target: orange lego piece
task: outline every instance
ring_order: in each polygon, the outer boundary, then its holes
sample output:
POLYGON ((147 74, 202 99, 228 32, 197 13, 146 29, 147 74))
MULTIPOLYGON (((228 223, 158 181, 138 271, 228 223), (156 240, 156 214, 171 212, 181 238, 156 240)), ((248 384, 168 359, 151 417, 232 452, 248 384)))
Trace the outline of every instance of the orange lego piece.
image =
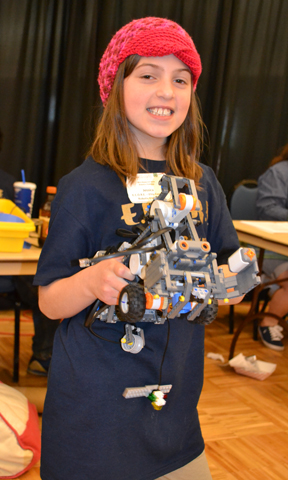
POLYGON ((250 259, 252 262, 253 257, 255 256, 255 252, 251 249, 249 248, 245 253, 250 259))

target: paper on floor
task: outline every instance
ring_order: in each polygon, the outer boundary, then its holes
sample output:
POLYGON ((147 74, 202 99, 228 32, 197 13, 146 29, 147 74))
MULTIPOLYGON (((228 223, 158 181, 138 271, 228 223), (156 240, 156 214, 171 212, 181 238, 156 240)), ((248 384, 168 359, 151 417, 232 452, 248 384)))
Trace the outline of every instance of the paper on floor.
POLYGON ((224 357, 220 354, 215 353, 211 352, 207 353, 207 358, 213 359, 216 360, 220 360, 223 364, 224 362, 224 357))
POLYGON ((256 356, 246 357, 241 353, 240 353, 228 362, 231 367, 234 368, 235 372, 239 374, 248 376, 254 378, 258 380, 263 380, 270 376, 275 370, 277 365, 272 363, 257 360, 256 356))

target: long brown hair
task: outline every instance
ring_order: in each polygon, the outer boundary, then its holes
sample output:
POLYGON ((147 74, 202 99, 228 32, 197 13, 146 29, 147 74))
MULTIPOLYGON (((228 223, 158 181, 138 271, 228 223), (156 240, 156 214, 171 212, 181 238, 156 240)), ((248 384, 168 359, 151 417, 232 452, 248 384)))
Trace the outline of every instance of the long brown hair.
MULTIPOLYGON (((125 111, 123 87, 124 79, 131 74, 141 57, 137 55, 131 55, 119 66, 111 92, 97 127, 95 138, 88 153, 92 156, 97 163, 111 166, 125 185, 126 177, 133 181, 138 173, 140 166, 140 161, 132 134, 126 116, 125 111)), ((167 165, 175 175, 193 179, 197 185, 202 175, 202 169, 198 163, 202 147, 203 124, 199 110, 196 96, 192 89, 190 106, 185 120, 181 126, 168 137, 165 154, 167 165)))
POLYGON ((288 144, 286 144, 280 151, 279 155, 275 156, 271 161, 268 168, 282 161, 287 160, 288 160, 288 144))

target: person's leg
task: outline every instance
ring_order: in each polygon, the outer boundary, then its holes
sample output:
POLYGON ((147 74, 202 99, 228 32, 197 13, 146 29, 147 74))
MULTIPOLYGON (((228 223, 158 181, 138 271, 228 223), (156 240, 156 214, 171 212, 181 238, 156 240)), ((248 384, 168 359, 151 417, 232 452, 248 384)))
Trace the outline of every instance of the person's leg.
MULTIPOLYGON (((275 291, 268 305, 268 309, 267 311, 281 317, 288 313, 288 280, 281 284, 280 288, 275 291)), ((261 322, 261 326, 273 326, 278 324, 278 320, 268 316, 263 318, 261 322)), ((288 270, 280 274, 276 279, 279 280, 286 278, 288 279, 288 270)))
POLYGON ((10 310, 13 304, 12 302, 9 294, 13 293, 15 290, 15 288, 12 276, 0 276, 0 309, 3 310, 10 310))
MULTIPOLYGON (((264 345, 272 349, 280 351, 284 349, 282 341, 283 336, 282 332, 283 328, 278 323, 277 319, 266 315, 261 321, 259 325, 259 331, 260 337, 264 345)), ((271 299, 269 302, 267 312, 282 317, 288 313, 288 280, 271 289, 271 299)), ((269 275, 270 279, 280 280, 283 279, 288 278, 288 261, 275 267, 273 271, 269 275)))
POLYGON ((206 457, 204 450, 201 455, 191 462, 183 467, 158 478, 157 480, 213 480, 211 475, 206 457))
POLYGON ((9 293, 14 291, 15 289, 13 278, 12 276, 0 276, 0 293, 9 293))
POLYGON ((32 311, 34 327, 34 335, 32 341, 32 345, 33 355, 29 363, 28 372, 41 375, 47 375, 48 370, 51 357, 54 337, 55 332, 59 324, 59 321, 52 320, 46 317, 40 310, 38 304, 38 292, 37 287, 33 286, 33 276, 14 276, 14 283, 21 300, 32 311))

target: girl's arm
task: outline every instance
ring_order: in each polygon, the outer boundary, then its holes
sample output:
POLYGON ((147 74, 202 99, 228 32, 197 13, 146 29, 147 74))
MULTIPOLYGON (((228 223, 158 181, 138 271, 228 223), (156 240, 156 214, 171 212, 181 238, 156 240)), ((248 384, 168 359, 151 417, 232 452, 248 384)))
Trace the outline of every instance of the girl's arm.
POLYGON ((50 319, 69 318, 77 314, 84 309, 92 304, 97 298, 109 305, 116 305, 118 298, 120 292, 127 283, 124 279, 133 280, 134 278, 129 269, 122 262, 123 258, 119 258, 104 260, 93 266, 84 269, 70 277, 57 280, 46 286, 39 286, 39 304, 40 310, 50 319))

